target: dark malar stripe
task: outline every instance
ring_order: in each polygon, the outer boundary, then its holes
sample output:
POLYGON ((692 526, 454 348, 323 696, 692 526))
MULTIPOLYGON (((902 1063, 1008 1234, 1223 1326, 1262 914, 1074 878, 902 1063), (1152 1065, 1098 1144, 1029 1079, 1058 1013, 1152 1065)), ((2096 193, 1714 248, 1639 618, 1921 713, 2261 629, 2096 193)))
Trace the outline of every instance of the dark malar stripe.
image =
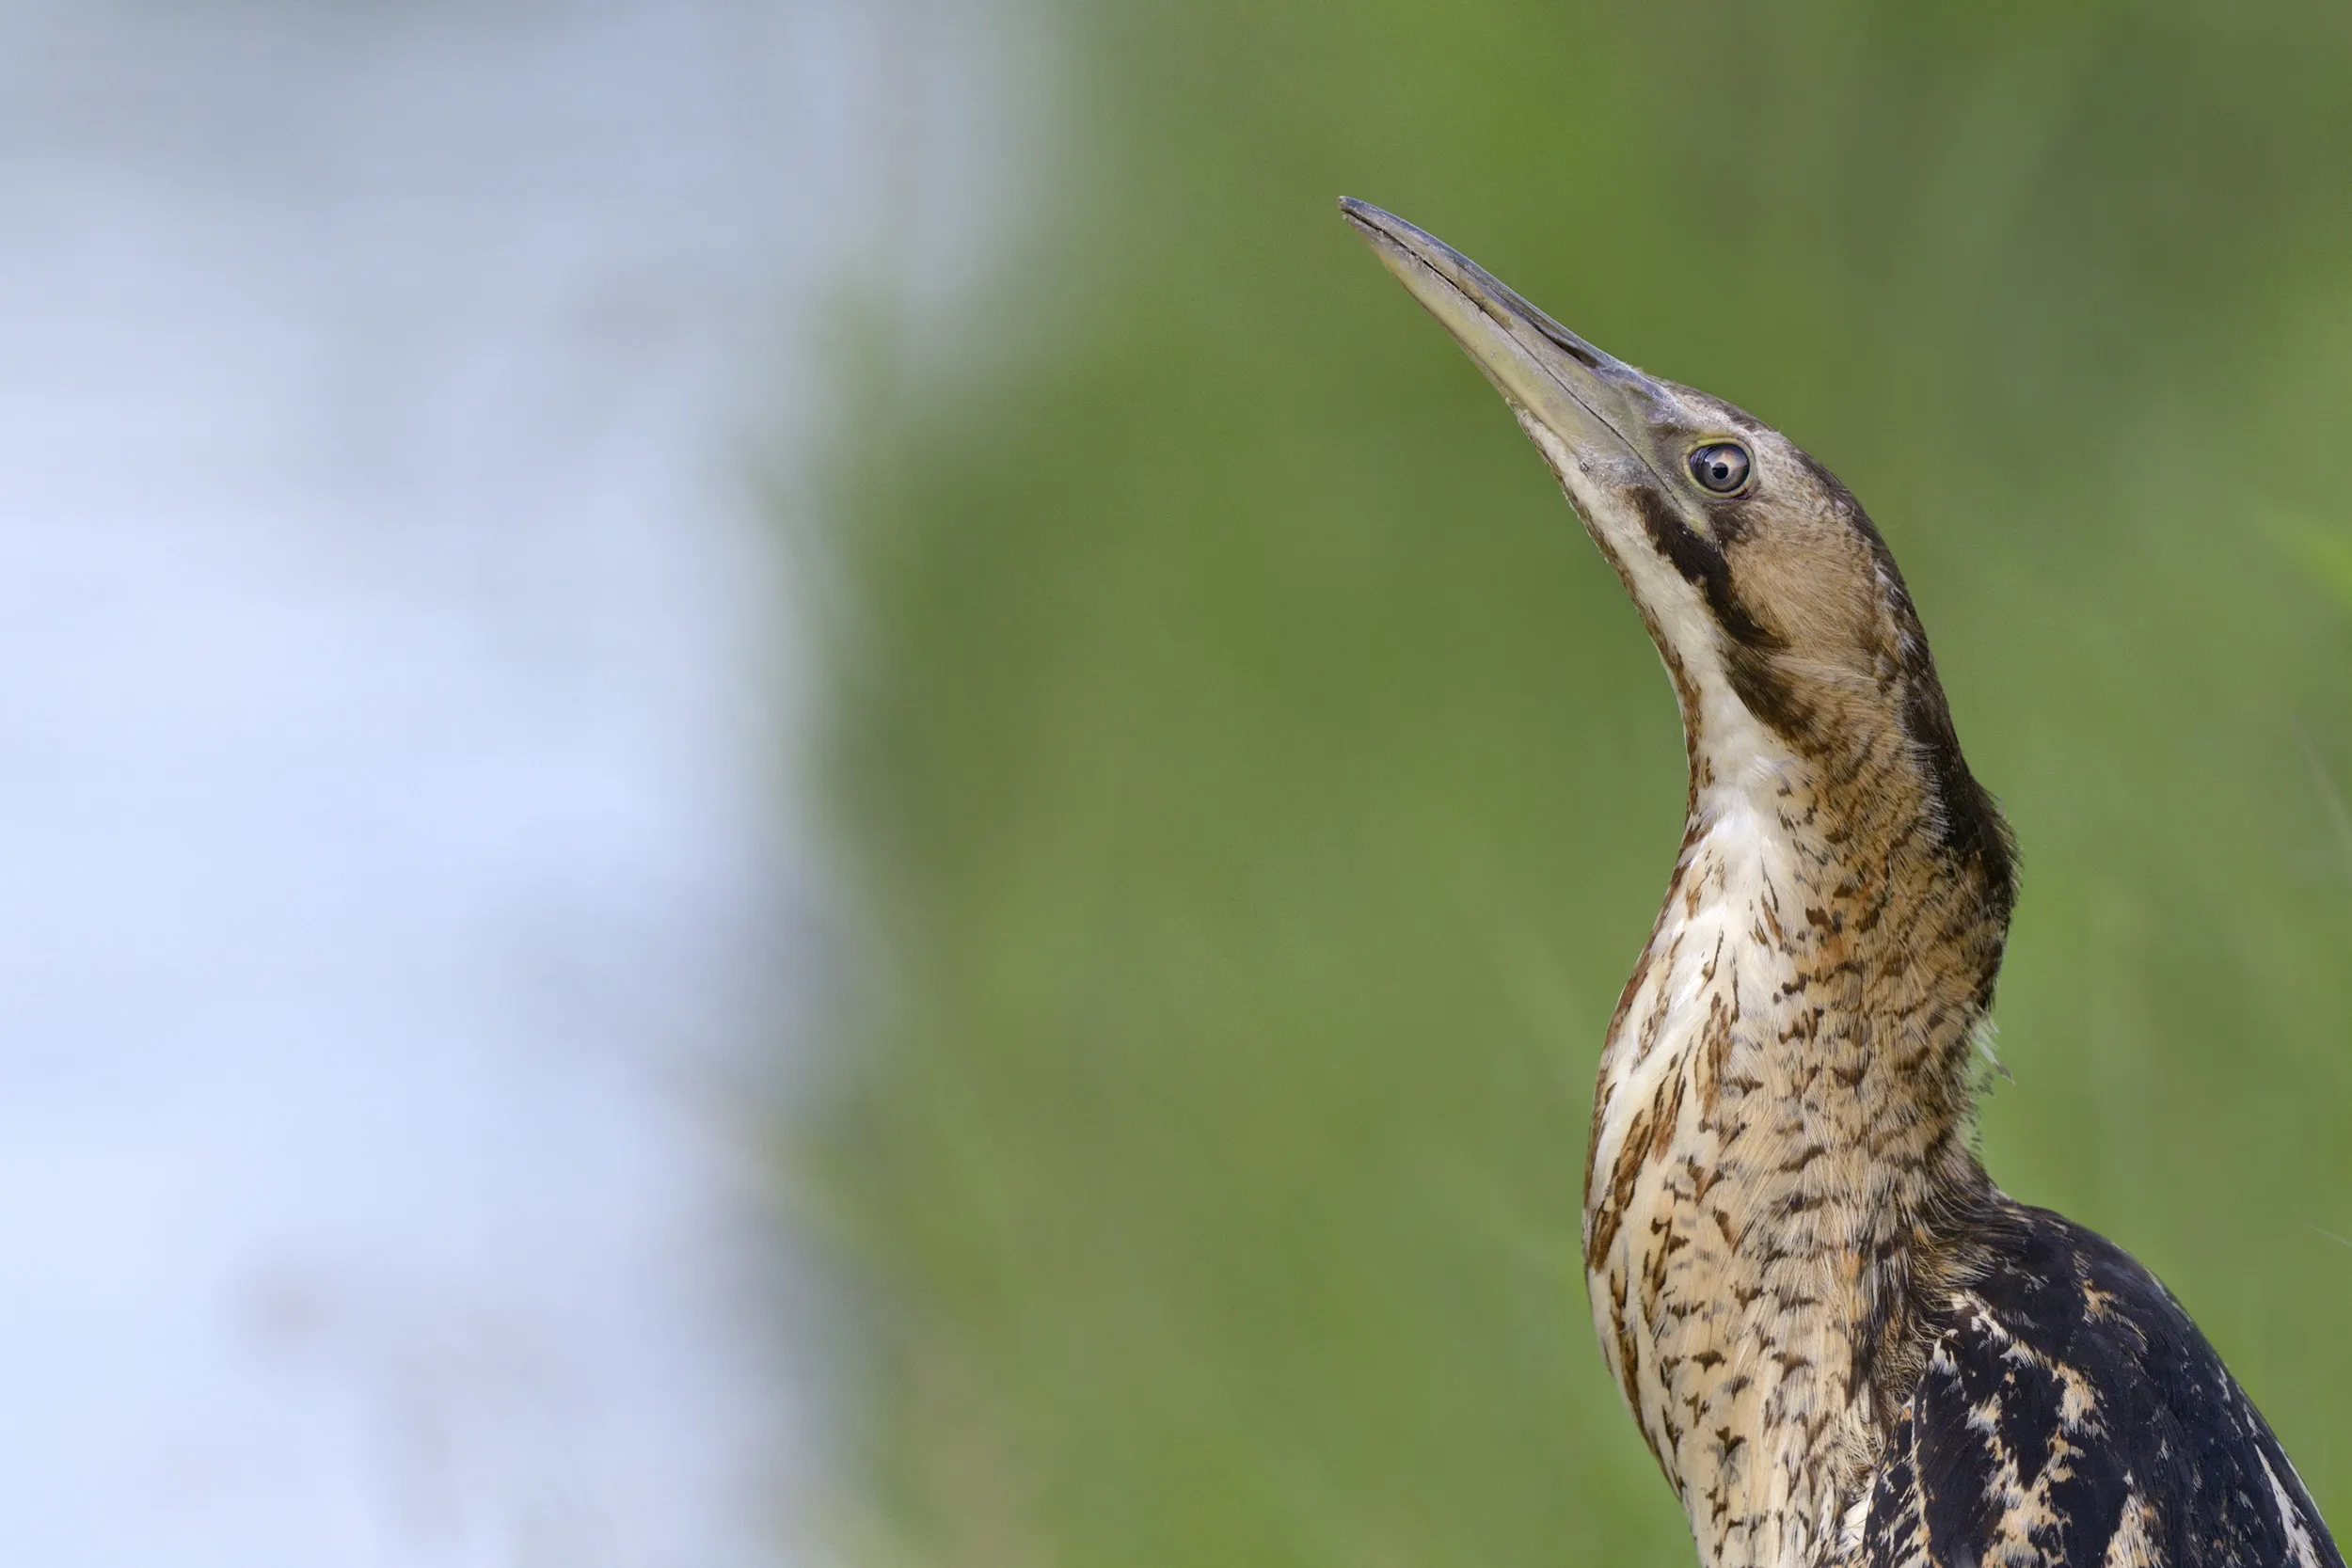
POLYGON ((1734 593, 1727 559, 1717 546, 1689 527, 1668 499, 1656 489, 1645 485, 1633 487, 1628 493, 1641 515, 1646 532, 1655 546, 1686 579, 1700 589, 1718 626, 1740 646, 1753 648, 1777 648, 1786 644, 1757 623, 1734 593))

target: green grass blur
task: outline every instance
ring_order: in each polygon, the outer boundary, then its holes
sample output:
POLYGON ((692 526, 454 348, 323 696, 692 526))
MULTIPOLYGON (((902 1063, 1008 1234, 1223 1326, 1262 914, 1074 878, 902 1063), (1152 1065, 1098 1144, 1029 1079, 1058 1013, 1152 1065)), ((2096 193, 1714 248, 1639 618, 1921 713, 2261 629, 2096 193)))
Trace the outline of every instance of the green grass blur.
POLYGON ((2352 23, 2337 5, 1582 6, 1556 0, 1064 0, 1053 198, 950 353, 878 329, 862 346, 829 546, 845 589, 831 666, 833 800, 870 971, 846 1088, 812 1138, 830 1219, 863 1285, 859 1518, 877 1560, 936 1563, 1449 1565, 1687 1560, 1684 1525, 1599 1366, 1577 1262, 1578 1195, 1597 1045, 1670 869, 1684 795, 1673 699, 1635 617, 1505 409, 1334 214, 1344 191, 1429 226, 1607 349, 1755 409, 1841 472, 1893 542, 1929 625, 1969 755, 2022 834, 2026 885, 1998 1014, 2007 1065, 1982 1132, 1996 1179, 2118 1239, 2169 1280, 2254 1393, 2341 1529, 2352 1512, 2352 869, 2324 780, 2351 778, 2352 413, 2352 23))

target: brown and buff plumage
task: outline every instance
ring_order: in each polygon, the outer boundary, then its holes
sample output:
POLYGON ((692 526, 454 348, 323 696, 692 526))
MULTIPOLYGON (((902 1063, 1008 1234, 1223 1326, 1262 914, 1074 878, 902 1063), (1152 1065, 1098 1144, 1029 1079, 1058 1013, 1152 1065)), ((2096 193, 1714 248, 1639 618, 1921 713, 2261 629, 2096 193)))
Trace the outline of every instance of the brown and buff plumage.
POLYGON ((2122 1251, 2055 1215, 2015 1204, 1992 1185, 1971 1148, 1971 1054, 1990 1007, 2015 892, 2009 831, 1963 762, 1918 618, 1886 546, 1846 488, 1787 438, 1715 398, 1648 377, 1583 342, 1436 239, 1375 208, 1343 203, 1360 233, 1501 389, 1628 588, 1669 669, 1684 720, 1691 779, 1684 842, 1656 926, 1613 1018, 1600 1065, 1585 1179, 1584 1254, 1597 1333, 1630 1412, 1686 1510, 1702 1561, 1716 1568, 2041 1568, 2062 1564, 2344 1568, 2331 1539, 2271 1433, 2172 1298, 2122 1251))

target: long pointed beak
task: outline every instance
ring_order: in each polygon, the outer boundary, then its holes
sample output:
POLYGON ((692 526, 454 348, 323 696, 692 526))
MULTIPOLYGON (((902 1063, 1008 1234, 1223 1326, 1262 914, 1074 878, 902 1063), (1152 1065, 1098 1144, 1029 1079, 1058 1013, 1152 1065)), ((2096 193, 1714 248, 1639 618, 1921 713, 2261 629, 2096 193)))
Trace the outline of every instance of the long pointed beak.
POLYGON ((1453 247, 1394 214, 1353 198, 1341 198, 1339 208, 1392 274, 1447 330, 1521 416, 1555 436, 1581 468, 1632 461, 1647 467, 1645 443, 1631 436, 1647 410, 1663 401, 1651 379, 1569 331, 1453 247))

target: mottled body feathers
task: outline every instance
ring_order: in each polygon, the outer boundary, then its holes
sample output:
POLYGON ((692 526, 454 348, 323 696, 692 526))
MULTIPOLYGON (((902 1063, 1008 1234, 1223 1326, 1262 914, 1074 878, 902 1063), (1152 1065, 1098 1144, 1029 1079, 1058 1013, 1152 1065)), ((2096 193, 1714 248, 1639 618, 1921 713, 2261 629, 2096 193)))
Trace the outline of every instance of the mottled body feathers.
POLYGON ((1858 1537, 1841 1556, 1862 1568, 2021 1568, 2043 1564, 2277 1564, 2291 1568, 2343 1568, 2344 1560, 2275 1435, 2181 1307, 2147 1271, 2113 1244, 2054 1213, 2004 1202, 1981 1219, 1969 1279, 1928 1305, 1923 1325, 1931 1336, 1928 1359, 1876 1462, 1858 1537))

